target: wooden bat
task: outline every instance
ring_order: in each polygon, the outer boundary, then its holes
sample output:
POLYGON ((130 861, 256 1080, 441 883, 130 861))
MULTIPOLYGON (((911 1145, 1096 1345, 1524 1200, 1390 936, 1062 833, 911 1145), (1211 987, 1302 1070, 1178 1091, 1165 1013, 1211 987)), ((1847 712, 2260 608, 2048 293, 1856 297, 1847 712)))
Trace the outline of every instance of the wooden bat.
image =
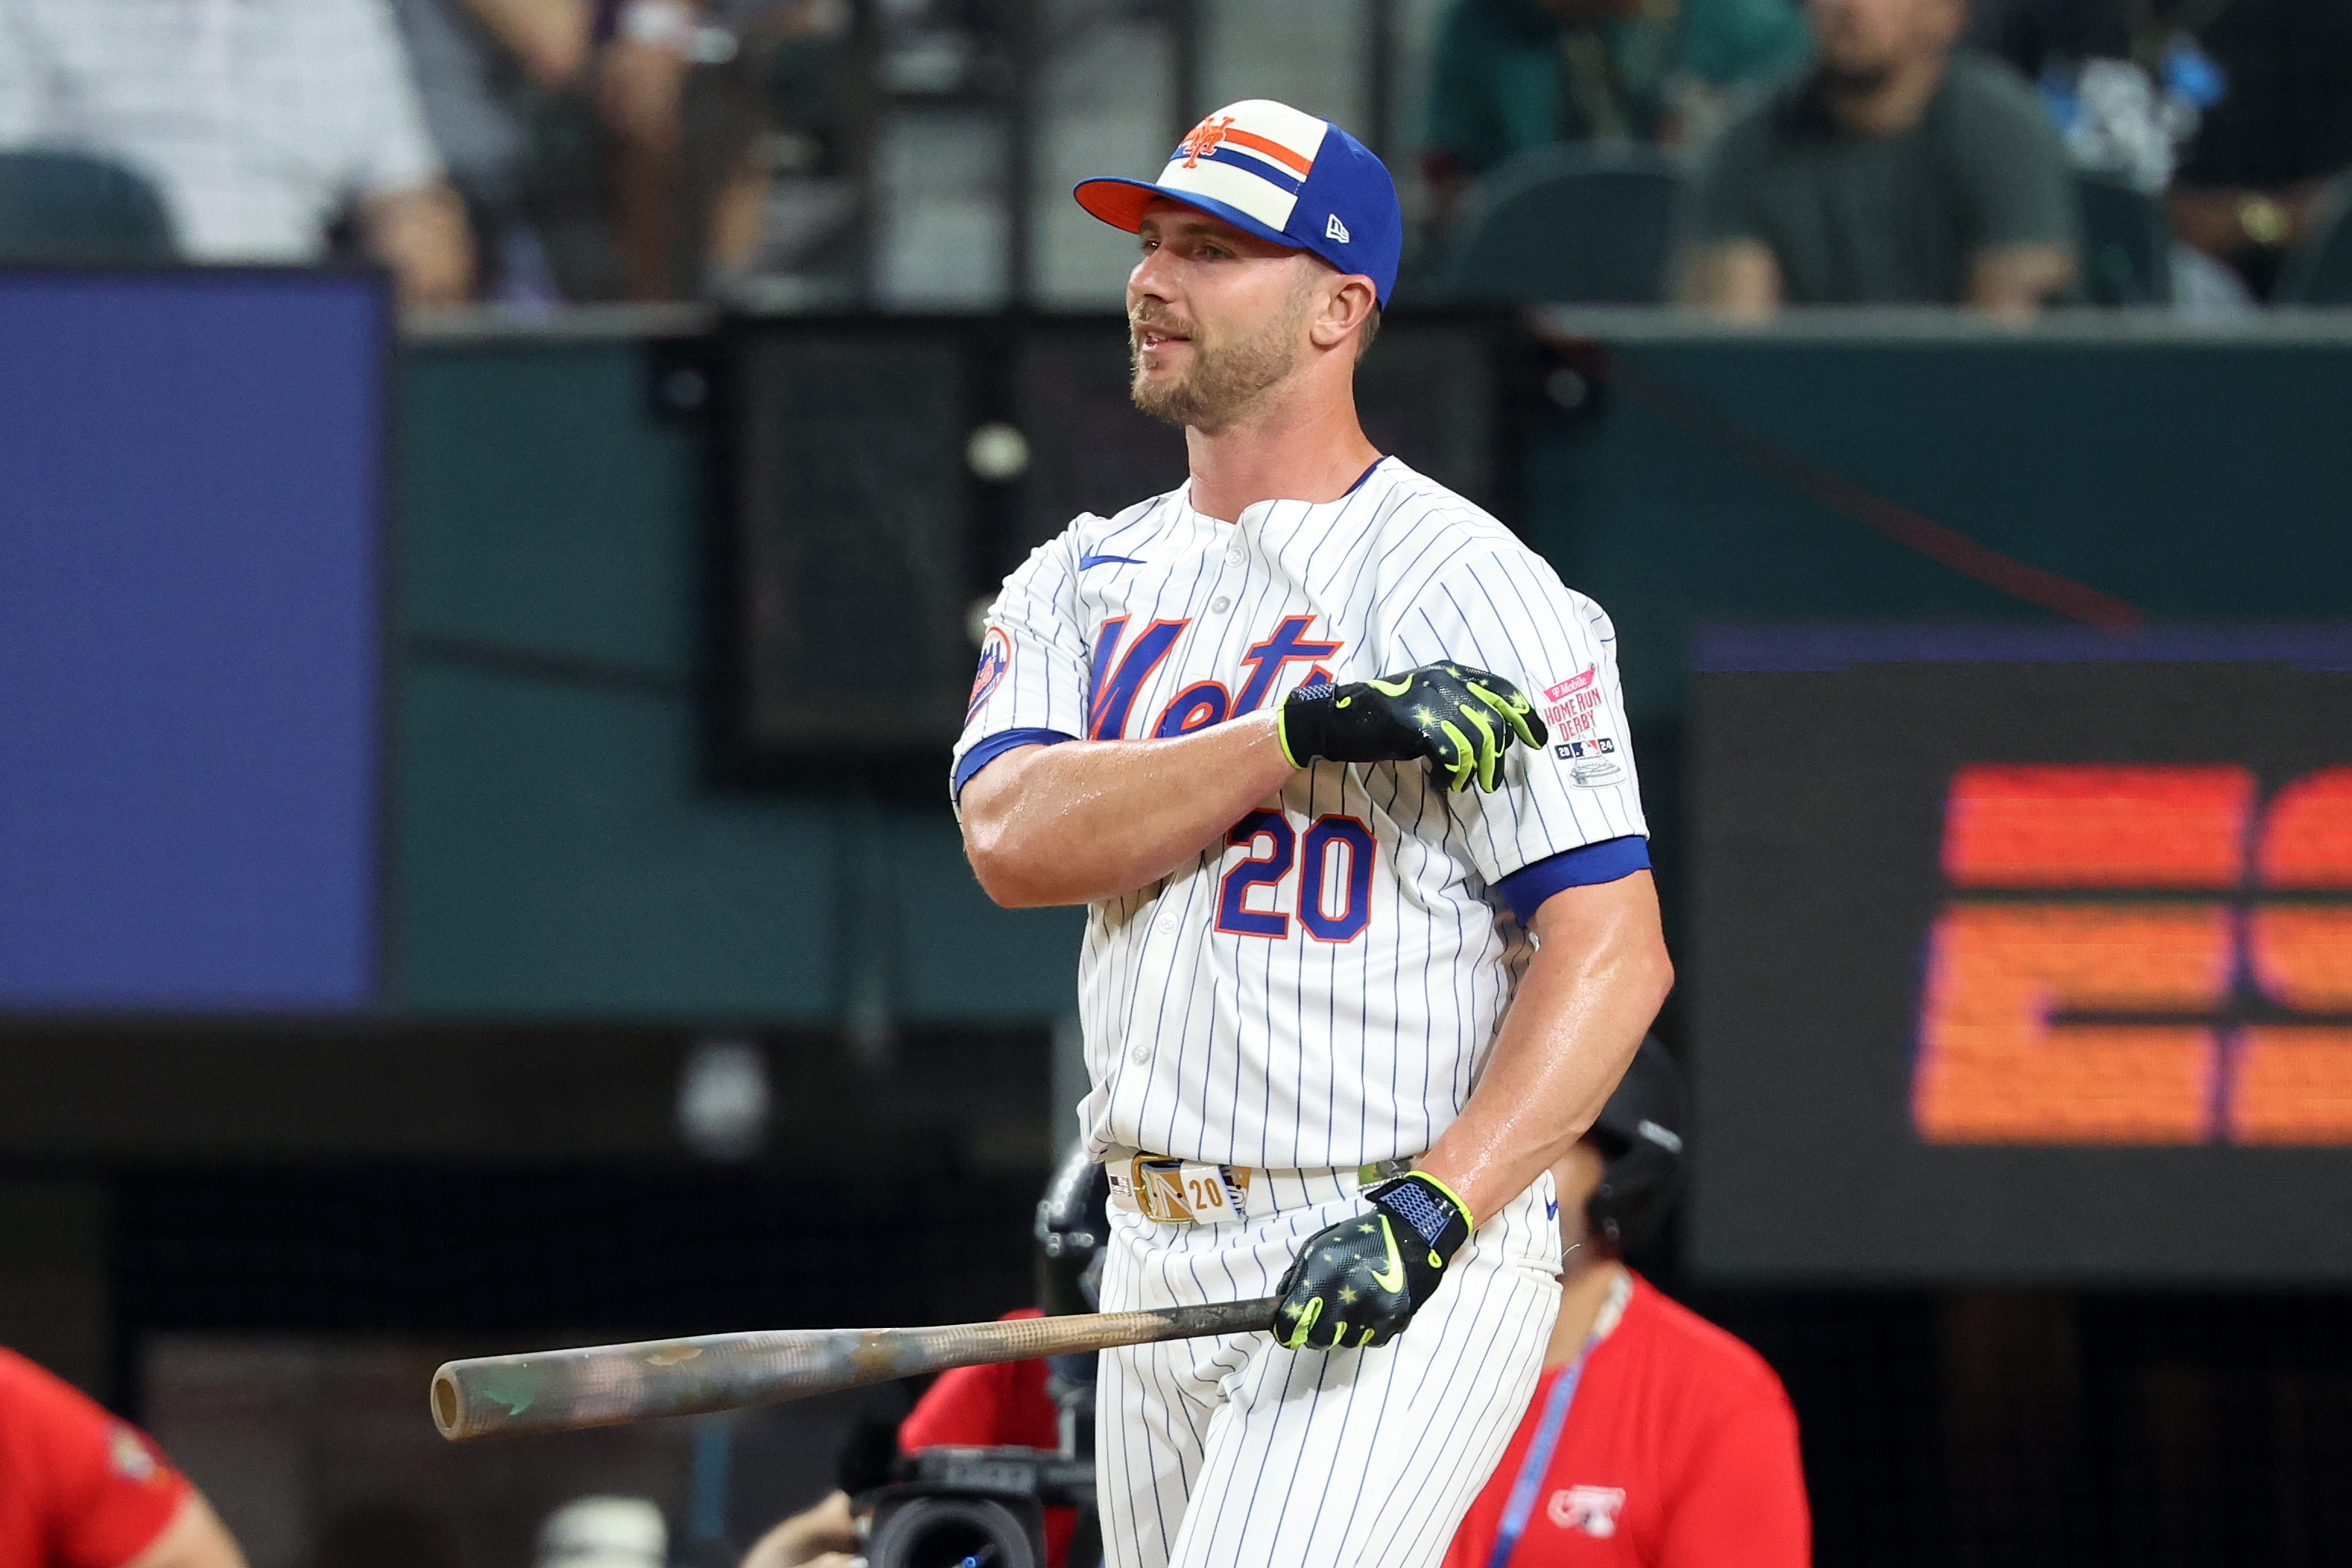
POLYGON ((1086 1314, 915 1328, 755 1331, 451 1361, 437 1369, 429 1403, 436 1429, 448 1440, 577 1430, 656 1417, 744 1408, 955 1368, 1193 1337, 1267 1330, 1273 1321, 1276 1298, 1162 1310, 1086 1314))

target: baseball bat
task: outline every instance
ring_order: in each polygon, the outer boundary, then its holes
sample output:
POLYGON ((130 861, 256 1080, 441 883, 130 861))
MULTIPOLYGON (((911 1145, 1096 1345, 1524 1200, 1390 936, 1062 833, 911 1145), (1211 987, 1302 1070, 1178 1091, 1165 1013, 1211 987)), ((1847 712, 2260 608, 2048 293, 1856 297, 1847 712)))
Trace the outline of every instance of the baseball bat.
POLYGON ((438 1368, 431 1384, 430 1410, 440 1435, 454 1443, 490 1436, 579 1430, 663 1416, 705 1413, 775 1403, 955 1368, 1194 1337, 1267 1330, 1273 1321, 1276 1298, 1160 1310, 1073 1315, 915 1328, 752 1331, 452 1361, 438 1368))

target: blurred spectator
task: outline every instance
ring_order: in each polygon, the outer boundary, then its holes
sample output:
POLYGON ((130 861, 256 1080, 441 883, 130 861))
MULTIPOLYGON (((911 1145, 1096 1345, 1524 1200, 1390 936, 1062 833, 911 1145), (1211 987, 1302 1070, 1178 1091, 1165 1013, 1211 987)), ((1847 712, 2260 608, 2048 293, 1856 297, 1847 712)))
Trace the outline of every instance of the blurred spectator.
POLYGON ((1442 208, 1448 208, 1461 187, 1517 152, 1555 142, 1616 138, 1674 142, 1711 129, 1727 90, 1776 76, 1796 65, 1808 47, 1803 17, 1791 0, 1457 0, 1441 26, 1432 83, 1424 174, 1442 208))
POLYGON ((15 1352, 0 1347, 0 1568, 246 1568, 245 1557, 209 1505, 142 1432, 113 1417, 78 1390, 15 1352))
POLYGON ((586 71, 593 16, 590 0, 391 0, 413 69, 426 127, 446 163, 478 242, 477 272, 484 297, 516 302, 551 302, 561 296, 543 243, 526 212, 532 173, 533 111, 537 96, 577 85, 586 71))
POLYGON ((1967 304, 2011 320, 2027 317, 2075 277, 2078 215, 2066 152, 2030 88, 2005 65, 1953 50, 1966 15, 1965 0, 1809 0, 1820 56, 1811 68, 1734 118, 1708 150, 1685 203, 1678 291, 1684 300, 1752 320, 1783 304, 1967 304))
MULTIPOLYGON (((613 137, 614 218, 627 293, 635 300, 663 300, 699 291, 702 273, 725 274, 751 267, 766 240, 771 193, 778 180, 815 173, 825 153, 811 136, 831 115, 834 68, 853 19, 848 0, 624 0, 610 8, 609 37, 596 69, 595 89, 601 116, 613 137)), ((826 226, 847 216, 847 205, 826 192, 799 216, 826 226)))
POLYGON ((1811 54, 1812 41, 1801 0, 1691 0, 1685 12, 1675 51, 1676 65, 1666 85, 1669 121, 1665 141, 1693 147, 1712 138, 1736 102, 1792 73, 1811 54))
POLYGON ((369 252, 393 269, 406 301, 461 300, 470 289, 471 258, 463 211, 427 139, 398 37, 381 0, 8 0, 0 9, 0 147, 60 147, 116 156, 154 181, 173 213, 184 254, 191 260, 306 262, 324 256, 330 226, 348 206, 369 252))
POLYGON ((625 290, 634 300, 675 299, 679 292, 677 210, 683 167, 684 125, 682 111, 684 89, 701 21, 701 8, 688 0, 626 0, 611 14, 614 26, 597 63, 594 88, 600 115, 612 136, 614 217, 625 290))
POLYGON ((2217 66, 2219 100, 2205 109, 2175 176, 2168 205, 2176 234, 2203 253, 2235 267, 2256 296, 2268 296, 2285 253, 2309 234, 2326 181, 2352 165, 2352 8, 2337 0, 2010 0, 1989 9, 1978 35, 2031 76, 2067 72, 2092 59, 2130 60, 2160 81, 2185 47, 2217 66))
POLYGON ((588 0, 462 0, 462 6, 530 76, 551 86, 565 86, 575 80, 585 64, 593 15, 588 0))
POLYGON ((755 272, 772 279, 789 274, 836 299, 862 269, 853 224, 861 197, 848 73, 853 15, 848 0, 782 0, 768 4, 742 27, 742 59, 728 75, 727 111, 716 117, 709 220, 709 269, 717 279, 755 272))

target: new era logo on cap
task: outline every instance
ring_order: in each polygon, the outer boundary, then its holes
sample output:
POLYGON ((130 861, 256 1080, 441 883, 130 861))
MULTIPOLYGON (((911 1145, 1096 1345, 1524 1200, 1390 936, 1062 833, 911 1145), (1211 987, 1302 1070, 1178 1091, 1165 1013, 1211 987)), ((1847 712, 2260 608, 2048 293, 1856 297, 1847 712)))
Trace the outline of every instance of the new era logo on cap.
POLYGON ((1250 100, 1231 104, 1204 118, 1184 136, 1154 182, 1109 175, 1079 183, 1073 195, 1094 216, 1132 233, 1154 197, 1172 198, 1276 243, 1312 251, 1342 271, 1371 277, 1383 305, 1393 285, 1402 243, 1402 216, 1392 180, 1378 157, 1334 123, 1269 100, 1250 100))

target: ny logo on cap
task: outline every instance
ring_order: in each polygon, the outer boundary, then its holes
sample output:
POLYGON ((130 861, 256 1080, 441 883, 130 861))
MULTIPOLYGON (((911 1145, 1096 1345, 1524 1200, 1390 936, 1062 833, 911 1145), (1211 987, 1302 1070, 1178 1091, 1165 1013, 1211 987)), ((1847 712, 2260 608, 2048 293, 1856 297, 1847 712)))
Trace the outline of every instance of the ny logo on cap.
POLYGON ((1181 141, 1179 152, 1185 155, 1184 168, 1197 168, 1201 158, 1213 153, 1224 139, 1234 121, 1233 115, 1205 117, 1181 141))
POLYGON ((1327 237, 1342 244, 1349 243, 1350 237, 1349 231, 1336 213, 1328 216, 1325 232, 1327 237))

